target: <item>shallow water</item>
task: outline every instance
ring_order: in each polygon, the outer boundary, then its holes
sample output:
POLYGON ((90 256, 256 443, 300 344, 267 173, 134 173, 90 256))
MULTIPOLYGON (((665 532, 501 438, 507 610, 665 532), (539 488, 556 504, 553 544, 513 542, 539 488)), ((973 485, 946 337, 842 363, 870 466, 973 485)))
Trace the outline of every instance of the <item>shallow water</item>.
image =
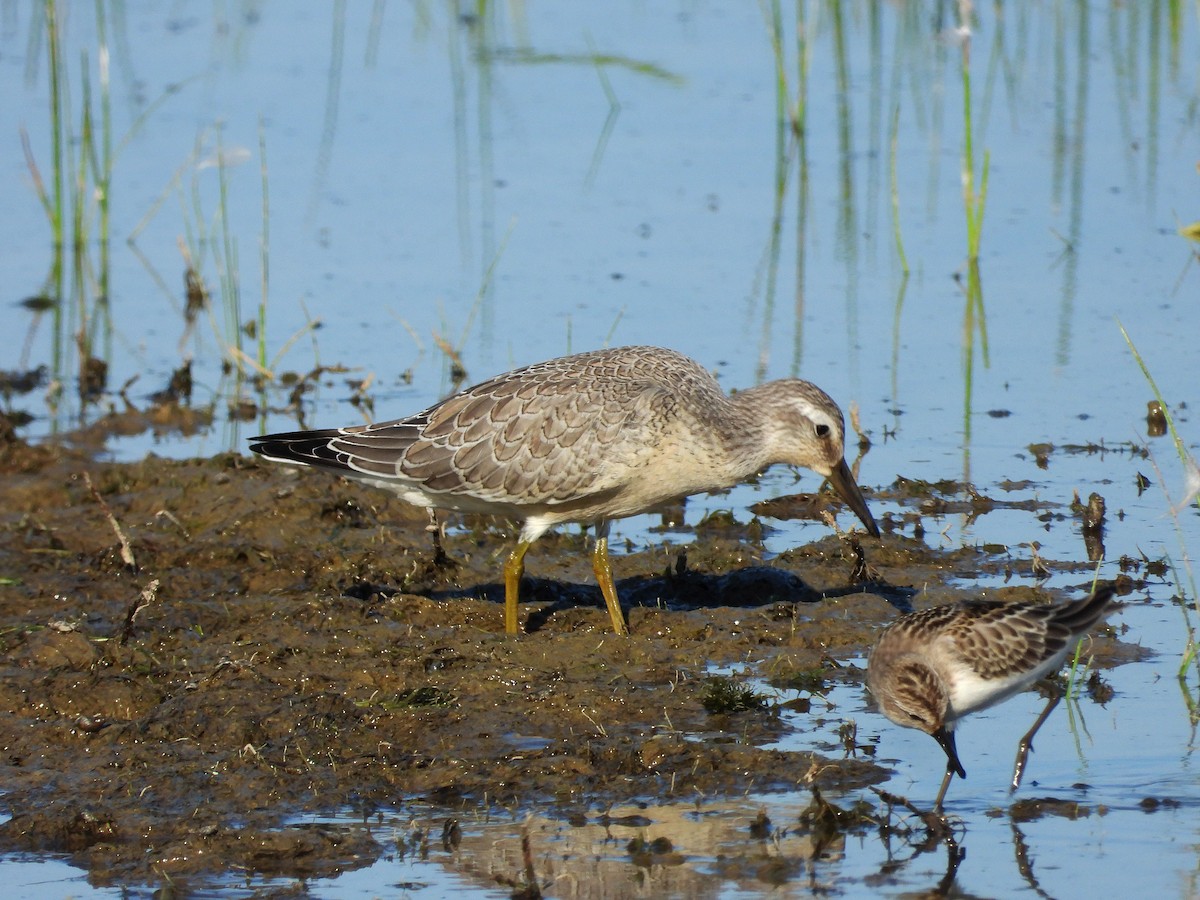
MULTIPOLYGON (((185 356, 194 358, 197 406, 213 405, 217 425, 188 438, 171 430, 107 438, 102 455, 195 457, 243 447, 246 435, 295 425, 284 388, 241 386, 222 374, 223 347, 232 340, 219 297, 220 261, 236 244, 242 323, 258 314, 263 221, 260 136, 269 177, 267 359, 276 373, 344 363, 304 400, 307 426, 361 422, 350 383, 366 379, 375 419, 413 412, 450 391, 449 365, 433 336, 455 345, 472 380, 556 354, 612 343, 670 344, 717 370, 729 388, 797 373, 857 409, 873 445, 861 462, 860 483, 879 491, 903 477, 953 483, 945 499, 963 500, 965 482, 993 500, 1046 502, 1050 509, 939 513, 892 494, 871 500, 876 517, 921 511, 926 543, 946 549, 976 545, 1011 559, 1014 583, 1030 583, 1031 542, 1054 568, 1046 586, 1083 589, 1087 555, 1070 499, 1100 492, 1109 507, 1100 577, 1115 577, 1121 556, 1174 563, 1114 619, 1155 656, 1103 672, 1117 693, 1104 709, 1085 700, 1075 732, 1061 707, 1039 737, 1023 795, 1071 798, 1108 809, 1075 821, 1051 817, 1023 826, 1041 889, 1061 896, 1082 873, 1182 897, 1195 892, 1194 668, 1182 689, 1176 679, 1186 622, 1171 596, 1194 590, 1182 564, 1200 539, 1196 504, 1169 513, 1188 493, 1188 475, 1166 438, 1147 439, 1146 402, 1154 397, 1116 325, 1127 327, 1169 404, 1186 447, 1196 453, 1194 335, 1200 332, 1195 249, 1175 228, 1199 217, 1196 9, 1168 4, 1024 5, 1004 13, 979 5, 971 41, 973 149, 990 160, 980 263, 986 335, 967 316, 961 55, 949 6, 799 5, 809 58, 806 87, 795 57, 796 7, 782 9, 786 108, 804 99, 804 144, 776 126, 777 80, 768 19, 756 4, 489 7, 480 21, 432 4, 308 7, 270 3, 226 9, 136 3, 108 25, 113 118, 111 337, 98 328, 97 354, 110 361, 109 394, 81 413, 75 397, 77 313, 36 316, 14 301, 44 291, 51 241, 19 142, 23 127, 43 178, 51 170, 44 33, 27 7, 6 6, 0 28, 1 131, 11 151, 0 156, 3 194, 0 325, 9 336, 0 370, 47 366, 64 391, 52 405, 44 387, 6 402, 36 417, 21 433, 38 438, 67 431, 127 398, 142 409, 185 356), (189 333, 183 323, 181 235, 214 295, 214 309, 189 333), (229 421, 225 408, 240 396, 261 404, 252 422, 229 421), (226 221, 230 238, 203 248, 195 235, 226 221), (218 218, 219 148, 229 183, 224 218, 218 218), (1145 797, 1179 800, 1181 807, 1142 811, 1145 797), (912 274, 903 277, 894 231, 898 229, 912 274), (311 316, 325 326, 287 344, 311 316), (1055 445, 1045 462, 1029 445, 1055 445)), ((965 824, 959 886, 985 894, 1027 889, 1015 861, 1005 792, 1014 741, 1036 714, 1038 699, 1024 696, 969 720, 960 738, 970 777, 951 786, 949 805, 965 824)), ((898 771, 886 788, 913 798, 933 796, 941 773, 935 744, 864 709, 861 691, 838 688, 830 696, 898 771)), ((880 884, 880 845, 869 836, 823 877, 849 895, 930 887, 945 872, 945 856, 928 852, 880 884)), ((78 136, 83 47, 99 90, 94 12, 73 4, 62 25, 72 131, 78 136)), ((755 485, 689 503, 688 522, 727 507, 744 521, 753 502, 817 486, 776 470, 755 485)), ((313 887, 318 895, 364 896, 407 877, 385 863, 313 887)), ((655 534, 653 517, 636 517, 614 528, 614 547, 687 541, 687 533, 655 534)), ((826 535, 825 525, 767 520, 770 554, 826 535)), ((747 802, 782 823, 809 800, 768 795, 747 802)), ((717 881, 717 896, 754 896, 760 886, 717 881)))

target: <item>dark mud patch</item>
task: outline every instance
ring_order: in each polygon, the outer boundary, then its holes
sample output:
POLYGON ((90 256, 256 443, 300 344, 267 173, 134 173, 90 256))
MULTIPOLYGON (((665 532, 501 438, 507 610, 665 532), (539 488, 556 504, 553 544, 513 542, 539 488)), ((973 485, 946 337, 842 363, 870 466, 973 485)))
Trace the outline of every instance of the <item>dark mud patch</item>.
MULTIPOLYGON (((383 809, 415 798, 450 809, 492 804, 571 816, 598 805, 650 797, 662 800, 810 786, 844 789, 882 782, 888 773, 848 747, 825 755, 763 749, 790 728, 773 702, 713 713, 705 705, 712 665, 749 664, 776 684, 813 685, 824 677, 861 680, 862 672, 837 661, 864 656, 877 628, 920 589, 919 606, 961 598, 953 579, 1003 571, 1012 561, 972 548, 945 554, 896 532, 862 546, 874 579, 851 584, 857 560, 851 544, 814 525, 815 542, 766 561, 756 527, 712 529, 686 549, 667 544, 614 559, 633 635, 616 638, 592 580, 584 538, 574 529, 544 538, 529 553, 521 616, 529 632, 515 639, 503 635, 499 571, 513 534, 502 522, 460 521, 443 542, 450 562, 435 563, 424 512, 358 485, 227 455, 203 461, 102 464, 70 451, 25 445, 10 432, 0 444, 4 486, 0 523, 0 773, 9 820, 0 826, 0 849, 66 853, 99 883, 148 881, 233 870, 296 877, 326 874, 372 861, 382 850, 365 831, 283 826, 299 813, 383 809)), ((1031 586, 1003 589, 1015 598, 1037 593, 1031 586)))

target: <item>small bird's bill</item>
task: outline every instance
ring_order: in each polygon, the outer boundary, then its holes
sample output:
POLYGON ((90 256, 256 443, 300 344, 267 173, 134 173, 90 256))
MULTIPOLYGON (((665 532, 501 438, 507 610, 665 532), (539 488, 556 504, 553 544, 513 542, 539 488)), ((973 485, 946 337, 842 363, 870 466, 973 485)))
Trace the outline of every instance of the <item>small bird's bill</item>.
POLYGON ((852 474, 849 467, 843 458, 828 476, 828 480, 836 492, 858 517, 872 536, 880 537, 880 531, 852 474))
POLYGON ((961 778, 966 779, 966 773, 957 754, 954 732, 943 727, 935 731, 932 735, 946 753, 948 761, 948 770, 952 770, 961 778))

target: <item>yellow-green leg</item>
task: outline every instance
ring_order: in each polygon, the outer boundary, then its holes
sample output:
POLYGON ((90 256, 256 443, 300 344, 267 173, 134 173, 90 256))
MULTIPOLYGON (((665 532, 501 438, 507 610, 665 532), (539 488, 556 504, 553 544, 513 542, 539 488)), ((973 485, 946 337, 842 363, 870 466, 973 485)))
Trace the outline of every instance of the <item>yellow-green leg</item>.
POLYGON ((597 536, 592 555, 593 569, 606 603, 615 633, 619 635, 627 635, 628 631, 613 581, 612 569, 608 554, 607 535, 597 536))
POLYGON ((524 572, 524 557, 532 542, 520 541, 509 556, 504 566, 505 596, 505 629, 508 634, 519 634, 518 609, 519 585, 524 572))

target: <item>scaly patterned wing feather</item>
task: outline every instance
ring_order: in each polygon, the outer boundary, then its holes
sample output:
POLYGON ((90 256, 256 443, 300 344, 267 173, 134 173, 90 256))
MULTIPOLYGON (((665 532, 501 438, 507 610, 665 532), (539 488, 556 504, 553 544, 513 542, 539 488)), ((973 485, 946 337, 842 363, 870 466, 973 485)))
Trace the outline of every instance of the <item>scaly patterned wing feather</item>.
POLYGON ((967 601, 962 606, 963 616, 946 630, 954 641, 963 660, 983 679, 1000 679, 1030 671, 1062 650, 1071 636, 1066 628, 1047 628, 1055 612, 1056 606, 1024 602, 983 601, 967 601))
POLYGON ((653 430, 671 419, 676 403, 672 395, 653 383, 589 379, 584 383, 552 368, 537 374, 534 367, 519 378, 500 378, 474 387, 406 420, 352 430, 330 443, 336 451, 347 455, 354 469, 412 479, 431 492, 469 495, 483 500, 518 505, 585 505, 587 497, 608 493, 621 488, 633 470, 653 456, 653 430), (620 459, 621 466, 607 467, 609 459, 620 459))

